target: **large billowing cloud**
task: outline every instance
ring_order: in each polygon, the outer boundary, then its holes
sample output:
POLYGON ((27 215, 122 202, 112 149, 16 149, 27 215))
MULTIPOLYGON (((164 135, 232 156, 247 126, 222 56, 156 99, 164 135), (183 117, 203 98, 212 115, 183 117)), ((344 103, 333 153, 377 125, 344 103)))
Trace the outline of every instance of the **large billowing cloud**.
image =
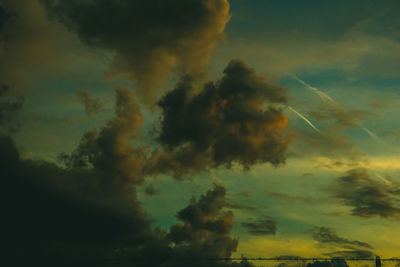
POLYGON ((2 190, 5 224, 8 230, 5 239, 9 245, 10 252, 35 257, 59 256, 75 258, 81 254, 90 258, 108 254, 114 249, 131 242, 137 245, 145 243, 150 232, 150 226, 141 209, 141 205, 136 197, 135 185, 141 181, 140 169, 141 157, 126 143, 140 124, 141 116, 128 89, 118 88, 117 93, 116 118, 112 120, 98 133, 91 132, 85 135, 81 144, 72 155, 64 155, 68 168, 62 168, 54 164, 21 159, 10 137, 5 136, 1 137, 0 161, 2 172, 2 190))
POLYGON ((229 19, 229 4, 227 0, 172 0, 168 1, 152 0, 50 0, 42 0, 50 14, 54 16, 70 30, 76 32, 83 41, 94 47, 109 50, 116 54, 114 65, 116 72, 123 73, 129 78, 137 82, 139 93, 142 99, 150 103, 153 101, 161 81, 175 72, 180 73, 190 73, 202 71, 209 58, 216 41, 222 38, 225 26, 229 19))
POLYGON ((384 218, 394 218, 398 219, 400 215, 400 208, 398 204, 399 198, 399 191, 396 184, 386 181, 381 181, 377 179, 373 179, 365 169, 352 169, 345 175, 337 179, 337 180, 331 189, 336 197, 340 199, 345 205, 350 207, 352 215, 367 218, 378 216, 384 218))
MULTIPOLYGON (((110 188, 111 194, 107 194, 109 186, 99 179, 110 179, 110 185, 119 177, 109 175, 100 170, 61 169, 55 165, 43 162, 22 161, 10 139, 3 136, 0 140, 1 152, 2 182, 3 212, 3 225, 7 231, 3 237, 8 246, 7 251, 12 258, 22 254, 31 264, 40 259, 42 265, 55 260, 66 262, 79 266, 80 262, 92 264, 93 260, 98 261, 99 266, 113 266, 111 259, 117 259, 116 263, 123 262, 143 266, 203 266, 204 262, 209 266, 226 266, 227 262, 233 266, 242 266, 241 264, 227 261, 208 261, 207 259, 230 257, 237 247, 238 241, 230 237, 230 231, 233 225, 233 215, 229 212, 222 213, 225 191, 223 187, 217 186, 197 201, 192 199, 190 205, 177 213, 178 224, 172 226, 168 232, 163 232, 152 230, 135 195, 134 186, 128 192, 121 187, 119 193, 110 188)), ((251 265, 243 262, 243 267, 251 265)))
MULTIPOLYGON (((6 230, 2 237, 7 246, 6 252, 17 263, 27 260, 31 265, 38 260, 42 265, 53 264, 55 260, 78 266, 96 262, 96 266, 112 266, 121 262, 133 263, 137 266, 188 266, 203 266, 204 260, 217 257, 228 258, 237 249, 238 241, 230 236, 233 223, 233 213, 223 210, 225 202, 225 189, 218 184, 197 201, 193 198, 188 206, 177 213, 178 222, 167 231, 153 229, 141 206, 136 194, 136 187, 143 182, 142 168, 144 164, 146 147, 132 146, 130 140, 139 134, 142 117, 131 91, 120 86, 116 91, 115 118, 110 120, 101 130, 85 133, 80 144, 74 152, 62 156, 65 167, 42 161, 28 160, 21 158, 11 138, 3 135, 0 139, 0 154, 2 210, 3 226, 6 230), (119 260, 114 263, 111 259, 119 260)), ((228 261, 206 261, 209 266, 251 266, 248 262, 234 263, 228 261)))
POLYGON ((134 137, 138 137, 140 128, 142 121, 142 116, 138 106, 130 90, 126 88, 120 87, 116 89, 116 103, 115 108, 116 118, 110 120, 104 128, 100 131, 92 131, 88 132, 83 136, 80 144, 76 150, 70 155, 63 155, 67 165, 74 167, 93 167, 118 178, 122 182, 129 182, 135 184, 139 184, 143 181, 142 170, 145 160, 146 147, 132 147, 130 143, 134 137))
POLYGON ((117 247, 126 242, 137 239, 143 240, 148 233, 148 224, 142 214, 139 203, 135 198, 135 192, 131 190, 130 195, 124 194, 107 194, 107 187, 102 180, 109 179, 112 184, 115 177, 106 177, 104 173, 96 170, 88 171, 73 169, 61 169, 57 166, 46 162, 37 162, 21 159, 12 142, 8 137, 2 137, 0 141, 1 151, 2 185, 1 189, 2 199, 3 228, 7 230, 3 237, 7 245, 7 251, 14 257, 21 255, 38 258, 55 256, 69 258, 74 258, 81 254, 89 258, 103 255, 107 256, 111 249, 117 247))
POLYGON ((199 170, 211 167, 225 166, 230 167, 233 163, 237 163, 248 169, 252 164, 269 162, 277 166, 285 161, 285 151, 288 141, 283 132, 287 124, 287 119, 280 108, 286 104, 285 90, 281 87, 270 83, 263 77, 259 75, 242 60, 232 60, 225 69, 223 77, 219 81, 206 83, 202 88, 197 88, 192 78, 188 77, 183 78, 175 89, 165 95, 159 103, 163 113, 159 141, 163 146, 164 150, 153 154, 153 160, 156 162, 151 171, 157 170, 163 172, 173 171, 176 177, 189 170, 199 170))
POLYGON ((170 228, 170 232, 168 237, 175 245, 178 250, 179 256, 183 258, 188 255, 194 258, 225 258, 231 256, 232 251, 235 251, 239 241, 228 236, 233 225, 233 215, 231 212, 221 213, 224 203, 225 189, 217 184, 214 190, 210 191, 197 202, 193 197, 190 205, 177 213, 177 218, 180 222, 170 228))

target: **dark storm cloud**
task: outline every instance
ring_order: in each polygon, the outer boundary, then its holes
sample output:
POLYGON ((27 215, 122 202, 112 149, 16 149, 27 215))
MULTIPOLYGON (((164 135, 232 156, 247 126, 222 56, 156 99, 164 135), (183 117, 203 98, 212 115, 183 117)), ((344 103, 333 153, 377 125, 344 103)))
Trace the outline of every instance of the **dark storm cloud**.
POLYGON ((285 162, 285 150, 289 140, 282 135, 287 124, 287 120, 280 107, 286 104, 285 88, 271 84, 263 77, 256 75, 255 70, 251 68, 243 61, 237 59, 231 61, 225 69, 223 77, 216 82, 209 82, 198 90, 192 78, 188 77, 183 78, 175 89, 167 94, 160 100, 159 105, 163 113, 159 140, 165 150, 153 155, 154 165, 153 170, 159 169, 160 172, 173 171, 176 177, 189 170, 199 170, 211 167, 225 166, 230 167, 232 163, 238 163, 247 169, 253 164, 269 162, 276 166, 285 162), (168 162, 177 162, 172 165, 165 164, 168 162))
MULTIPOLYGON (((65 167, 49 163, 21 159, 10 137, 3 137, 1 144, 1 163, 5 171, 4 185, 5 209, 7 227, 11 229, 5 239, 10 245, 9 250, 12 255, 18 255, 13 248, 17 246, 24 255, 39 257, 62 257, 73 258, 83 256, 88 259, 100 259, 106 257, 119 257, 128 261, 141 260, 144 266, 188 266, 179 259, 228 258, 237 249, 238 241, 230 237, 230 232, 233 225, 233 213, 222 211, 226 204, 224 187, 218 185, 197 201, 193 198, 189 206, 177 213, 178 222, 167 231, 153 230, 136 196, 136 186, 141 185, 147 173, 143 171, 148 162, 149 146, 133 146, 132 141, 140 137, 142 118, 138 105, 129 89, 118 87, 116 91, 115 117, 106 123, 104 127, 97 131, 90 131, 84 134, 78 147, 71 154, 64 154, 60 157, 65 167), (25 237, 30 241, 24 243, 25 237)), ((270 104, 281 104, 285 102, 285 97, 269 92, 273 88, 265 87, 266 94, 253 86, 254 94, 247 92, 226 93, 231 105, 247 105, 250 112, 262 118, 248 123, 266 123, 260 127, 272 131, 278 129, 278 133, 268 133, 274 138, 286 124, 286 120, 280 110, 268 105, 263 112, 259 106, 265 102, 270 104), (234 97, 246 100, 242 104, 237 100, 233 101, 234 97), (278 114, 276 118, 270 118, 274 111, 278 114), (262 121, 265 113, 267 122, 262 121)), ((220 101, 224 91, 232 87, 223 85, 230 81, 224 79, 219 82, 218 97, 209 102, 220 101)), ((214 261, 207 266, 225 266, 226 262, 214 261)), ((251 266, 247 261, 240 263, 231 263, 232 266, 251 266)), ((249 71, 240 61, 239 71, 249 71)), ((253 83, 262 88, 260 78, 253 83)), ((232 107, 226 111, 233 113, 236 109, 232 107)), ((191 262, 192 267, 201 263, 191 262)), ((265 224, 263 230, 258 229, 258 234, 265 230, 265 224)), ((169 149, 165 153, 173 153, 169 149)))
POLYGON ((77 90, 76 93, 79 98, 80 102, 84 105, 86 115, 89 116, 89 117, 98 113, 102 105, 98 99, 92 97, 89 92, 77 90))
POLYGON ((367 218, 378 216, 384 218, 394 218, 398 219, 400 214, 400 207, 398 206, 399 194, 396 184, 389 184, 381 182, 376 179, 372 179, 365 169, 354 169, 347 172, 347 174, 337 179, 337 180, 332 186, 331 190, 337 198, 343 201, 343 203, 351 208, 352 215, 367 218))
MULTIPOLYGON (((106 189, 103 183, 97 184, 97 179, 104 174, 96 171, 90 172, 80 172, 76 170, 64 170, 54 165, 48 163, 25 161, 20 159, 10 139, 2 137, 1 141, 2 161, 2 197, 6 202, 2 202, 3 226, 7 231, 2 236, 7 245, 7 253, 16 260, 28 260, 33 262, 35 258, 46 260, 52 257, 59 257, 69 259, 77 257, 88 258, 106 258, 108 253, 126 243, 145 244, 149 230, 149 226, 140 209, 140 205, 135 199, 133 190, 130 197, 118 195, 113 197, 103 195, 106 189), (22 254, 25 258, 20 258, 22 254)), ((110 180, 114 177, 105 177, 110 180)))
POLYGON ((333 229, 325 227, 314 227, 312 230, 312 237, 316 240, 322 243, 333 244, 342 246, 345 245, 352 245, 360 247, 369 248, 373 248, 370 244, 363 242, 355 240, 352 240, 339 236, 333 229))
POLYGON ((102 257, 125 244, 144 245, 150 237, 150 225, 142 212, 140 203, 137 199, 134 185, 142 179, 137 169, 141 159, 131 147, 123 148, 140 121, 140 115, 128 90, 119 88, 117 92, 116 118, 110 121, 98 134, 90 133, 85 135, 81 144, 72 155, 64 155, 64 159, 69 161, 68 168, 62 168, 54 164, 21 159, 10 137, 3 136, 0 141, 0 161, 2 172, 2 200, 4 222, 8 230, 5 239, 11 254, 35 257, 49 257, 53 256, 71 258, 80 256, 91 258, 102 257))
POLYGON ((252 219, 247 219, 249 220, 240 224, 247 229, 250 234, 258 236, 271 235, 275 235, 277 230, 277 224, 274 218, 267 216, 266 216, 262 218, 252 219))
MULTIPOLYGON (((85 171, 77 169, 61 169, 55 165, 43 162, 23 161, 19 156, 10 138, 2 137, 0 141, 1 152, 2 188, 3 225, 7 231, 1 236, 8 246, 6 250, 8 256, 15 257, 15 262, 34 264, 38 259, 42 266, 54 264, 54 260, 65 263, 70 262, 76 266, 86 266, 96 260, 98 266, 115 266, 108 258, 117 259, 116 264, 123 262, 137 266, 203 266, 201 259, 222 258, 230 257, 232 252, 236 250, 239 241, 230 237, 230 232, 233 225, 233 216, 231 212, 222 213, 225 191, 224 187, 216 186, 197 201, 192 197, 190 205, 177 213, 178 224, 172 226, 168 232, 151 230, 149 222, 145 217, 135 196, 135 191, 133 187, 128 192, 122 189, 117 194, 113 188, 113 195, 104 194, 108 186, 97 182, 98 175, 107 175, 106 179, 118 179, 95 169, 85 171), (27 258, 21 259, 20 254, 27 258)), ((252 266, 248 263, 231 263, 227 261, 206 261, 209 266, 252 266)))
MULTIPOLYGON (((143 164, 145 147, 133 147, 129 140, 138 136, 141 123, 141 114, 130 90, 121 87, 116 89, 116 97, 115 116, 99 132, 89 132, 83 136, 81 143, 74 152, 61 156, 67 167, 61 167, 52 163, 22 159, 10 137, 0 136, 0 154, 2 210, 3 242, 7 243, 6 254, 14 259, 14 263, 29 264, 39 263, 43 266, 52 266, 60 262, 77 266, 87 266, 94 263, 98 266, 112 266, 124 263, 145 267, 156 266, 203 266, 204 262, 198 259, 229 258, 236 249, 239 241, 229 236, 233 223, 233 213, 223 211, 226 192, 222 186, 216 185, 198 200, 193 197, 188 206, 177 213, 177 223, 167 231, 152 229, 149 220, 146 216, 136 195, 136 186, 141 184, 144 178, 140 170, 143 164)), ((235 263, 228 261, 206 261, 209 266, 253 266, 247 262, 235 263)))
POLYGON ((124 73, 130 78, 138 82, 139 94, 143 100, 152 103, 161 81, 169 76, 174 72, 184 73, 200 72, 207 62, 216 41, 222 38, 225 25, 229 19, 229 4, 227 0, 171 0, 167 1, 153 0, 71 0, 42 0, 50 14, 55 17, 69 29, 77 33, 82 40, 91 46, 110 50, 115 52, 117 56, 114 66, 118 72, 124 73))
MULTIPOLYGON (((159 233, 150 229, 150 225, 142 212, 133 187, 129 192, 122 189, 117 194, 114 188, 112 195, 104 194, 108 186, 96 180, 102 175, 108 175, 97 169, 86 171, 75 169, 61 169, 55 165, 43 162, 23 161, 19 156, 10 138, 2 137, 0 141, 1 152, 2 184, 3 227, 8 231, 1 236, 8 245, 7 252, 12 258, 23 254, 31 264, 37 259, 46 261, 53 258, 57 260, 72 260, 77 257, 81 260, 89 260, 98 259, 102 265, 108 257, 114 258, 118 257, 133 264, 139 258, 143 266, 187 266, 183 259, 188 259, 192 266, 197 266, 195 260, 192 264, 190 260, 223 257, 230 257, 232 252, 236 250, 238 241, 229 236, 233 223, 233 216, 230 212, 221 213, 225 192, 224 188, 217 186, 197 201, 191 199, 191 204, 177 214, 178 223, 172 227, 168 233, 159 233), (175 244, 172 250, 169 244, 175 244)), ((209 266, 226 266, 213 261, 209 266)), ((111 180, 118 177, 106 176, 111 180)))

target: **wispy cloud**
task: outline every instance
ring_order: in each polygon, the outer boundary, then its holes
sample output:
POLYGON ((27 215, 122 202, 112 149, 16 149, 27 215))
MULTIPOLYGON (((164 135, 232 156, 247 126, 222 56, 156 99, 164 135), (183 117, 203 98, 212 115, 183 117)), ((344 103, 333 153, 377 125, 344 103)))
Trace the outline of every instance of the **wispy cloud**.
POLYGON ((348 171, 342 176, 338 178, 332 186, 331 190, 335 196, 343 202, 343 204, 351 208, 351 215, 365 218, 378 217, 385 218, 400 219, 399 192, 397 183, 392 183, 388 184, 379 182, 372 179, 368 171, 360 168, 356 168, 348 171))

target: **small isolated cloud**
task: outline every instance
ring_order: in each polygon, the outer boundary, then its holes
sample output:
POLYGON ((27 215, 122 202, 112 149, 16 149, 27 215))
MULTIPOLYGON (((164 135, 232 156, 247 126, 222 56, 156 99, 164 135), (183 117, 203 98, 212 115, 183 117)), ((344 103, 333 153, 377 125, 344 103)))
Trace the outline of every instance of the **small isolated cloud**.
POLYGON ((259 207, 256 207, 248 204, 244 204, 240 201, 234 199, 228 198, 227 198, 225 202, 225 207, 229 208, 230 209, 234 209, 248 211, 258 211, 259 209, 259 207))
POLYGON ((86 115, 89 117, 98 113, 102 106, 102 105, 99 99, 92 97, 90 93, 86 91, 83 91, 77 90, 76 93, 80 101, 84 106, 86 115))
POLYGON ((253 219, 249 218, 247 222, 242 222, 241 225, 247 229, 250 234, 258 236, 271 235, 275 235, 277 230, 277 223, 274 218, 273 218, 269 216, 265 216, 265 217, 253 219))
POLYGON ((147 194, 145 195, 152 196, 159 194, 159 191, 157 189, 153 184, 150 184, 146 186, 144 190, 144 192, 147 194))

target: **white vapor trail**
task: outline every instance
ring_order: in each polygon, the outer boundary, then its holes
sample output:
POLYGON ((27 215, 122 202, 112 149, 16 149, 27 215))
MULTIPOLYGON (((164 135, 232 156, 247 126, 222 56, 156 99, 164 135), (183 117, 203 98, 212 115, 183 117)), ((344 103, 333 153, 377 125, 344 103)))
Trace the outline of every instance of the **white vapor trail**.
POLYGON ((289 73, 286 73, 287 75, 296 80, 306 87, 308 89, 319 96, 321 99, 323 101, 337 108, 341 108, 341 105, 331 98, 330 96, 316 88, 308 84, 304 81, 297 77, 289 73))
MULTIPOLYGON (((308 89, 320 97, 322 101, 331 106, 337 110, 341 111, 345 111, 344 110, 343 106, 328 95, 327 94, 312 86, 308 84, 304 81, 297 77, 291 74, 286 72, 286 74, 303 85, 308 89)), ((385 143, 385 142, 370 130, 363 125, 361 121, 357 121, 358 126, 372 138, 377 141, 380 142, 385 143)))
POLYGON ((387 185, 391 186, 392 184, 392 182, 386 179, 380 175, 376 173, 374 173, 376 177, 386 184, 387 185))
POLYGON ((362 125, 361 121, 359 124, 359 125, 361 128, 362 129, 371 137, 377 141, 381 142, 385 142, 375 134, 369 130, 369 129, 362 125))
POLYGON ((307 118, 300 113, 290 106, 288 106, 289 110, 291 110, 293 112, 302 119, 310 126, 316 131, 319 133, 321 133, 319 129, 312 124, 307 118))

